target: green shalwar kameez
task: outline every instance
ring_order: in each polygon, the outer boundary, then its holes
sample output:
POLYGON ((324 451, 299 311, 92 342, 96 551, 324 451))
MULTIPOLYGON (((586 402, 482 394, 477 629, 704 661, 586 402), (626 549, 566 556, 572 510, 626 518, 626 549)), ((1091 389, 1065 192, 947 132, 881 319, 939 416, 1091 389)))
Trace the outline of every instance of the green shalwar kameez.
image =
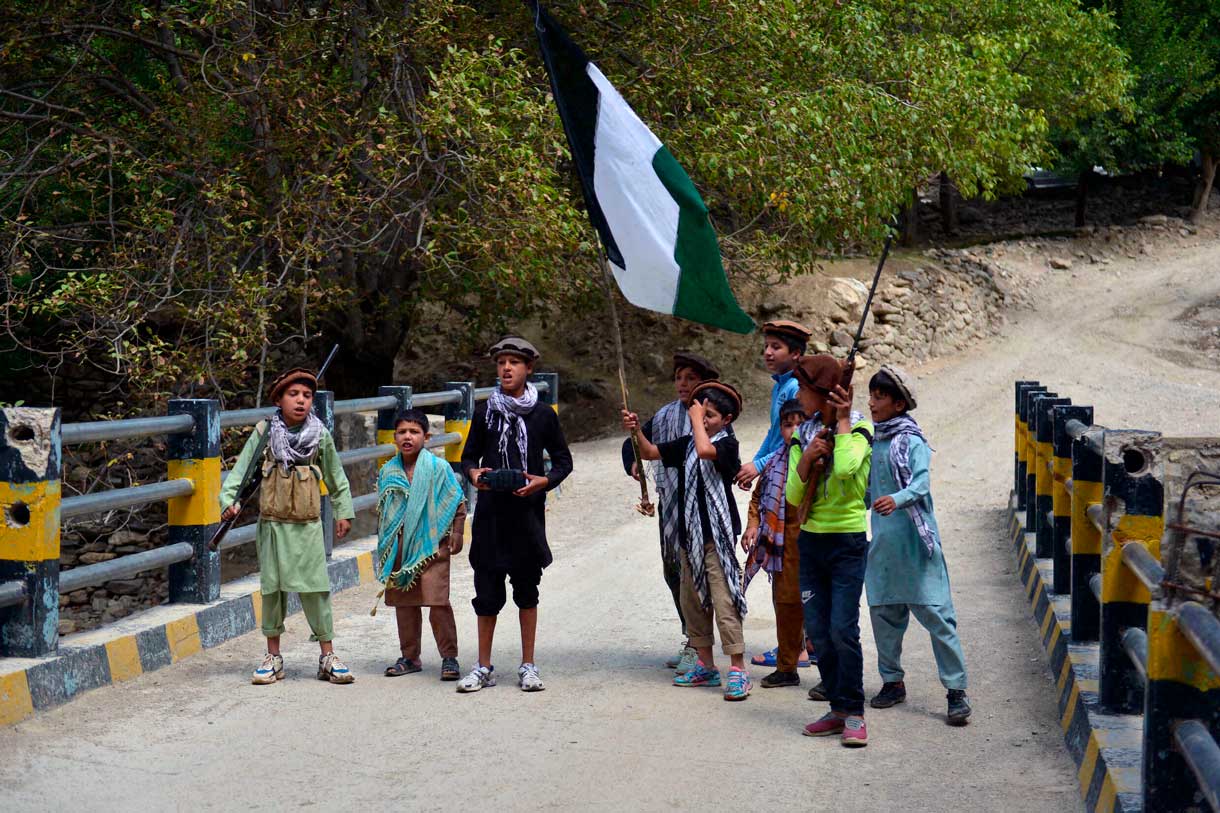
MULTIPOLYGON (((294 523, 260 519, 257 524, 256 548, 260 567, 260 592, 262 596, 262 633, 269 638, 283 634, 288 592, 297 592, 313 634, 311 639, 323 642, 333 640, 333 623, 330 599, 330 586, 321 521, 294 523)), ((340 462, 333 438, 329 431, 323 430, 314 463, 320 471, 332 504, 335 519, 353 519, 355 515, 348 480, 340 462)), ((222 510, 234 502, 242 479, 253 458, 265 424, 259 424, 252 433, 224 484, 220 497, 222 510)), ((299 431, 299 427, 291 427, 290 432, 299 431)))

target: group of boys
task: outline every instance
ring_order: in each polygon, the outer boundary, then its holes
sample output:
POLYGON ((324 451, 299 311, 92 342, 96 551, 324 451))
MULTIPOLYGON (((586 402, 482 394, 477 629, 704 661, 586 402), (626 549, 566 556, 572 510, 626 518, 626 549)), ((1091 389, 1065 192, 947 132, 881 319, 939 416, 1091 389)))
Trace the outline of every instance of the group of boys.
MULTIPOLYGON (((497 385, 487 400, 476 407, 460 461, 463 474, 480 492, 473 518, 470 560, 474 574, 474 609, 478 619, 478 661, 463 678, 459 667, 456 623, 450 600, 450 559, 462 550, 466 515, 465 492, 451 466, 425 450, 430 436, 428 415, 414 408, 395 415, 394 442, 397 451, 378 472, 378 544, 373 563, 388 606, 394 607, 401 655, 384 673, 392 677, 421 671, 422 607, 429 607, 429 620, 441 657, 441 679, 458 681, 457 692, 470 693, 498 683, 491 656, 497 617, 507 600, 506 579, 510 582, 520 621, 522 661, 518 669, 518 686, 529 693, 546 688, 533 658, 542 570, 553 561, 545 533, 545 494, 571 474, 572 459, 557 416, 529 379, 540 354, 530 342, 510 335, 489 350, 496 367, 497 385)), ((261 466, 257 549, 260 567, 261 625, 268 651, 251 678, 254 684, 272 684, 285 677, 280 645, 288 593, 297 592, 308 623, 321 648, 317 679, 350 685, 356 678, 333 651, 334 632, 320 506, 322 494, 331 496, 338 538, 347 535, 354 513, 350 487, 330 433, 312 411, 318 381, 312 372, 298 367, 281 374, 270 386, 270 400, 277 412, 254 428, 219 496, 225 519, 235 517, 242 508, 235 500, 248 467, 261 466)))
MULTIPOLYGON (((843 366, 830 355, 805 355, 811 331, 792 321, 764 324, 763 362, 773 377, 769 431, 755 456, 743 466, 733 425, 742 413, 743 397, 707 358, 686 351, 673 354, 674 399, 643 424, 625 409, 621 418, 643 460, 656 462, 662 570, 682 627, 684 647, 668 664, 678 687, 723 686, 725 700, 744 701, 752 691, 742 630, 748 583, 760 571, 769 575, 776 618, 777 648, 755 659, 777 667, 760 682, 765 689, 801 685, 797 668, 815 659, 822 678, 808 697, 829 703, 830 711, 803 729, 810 736, 838 735, 845 746, 865 746, 863 659, 859 633, 859 600, 866 588, 883 686, 869 704, 884 709, 906 700, 901 643, 911 614, 929 631, 940 677, 948 692, 948 723, 961 726, 972 712, 965 694, 966 673, 929 484, 930 446, 910 412, 917 404, 912 381, 900 369, 885 365, 868 381, 871 421, 851 409, 853 392, 842 387, 843 366), (714 628, 731 665, 724 683, 713 658, 714 628), (732 486, 754 490, 743 529, 732 486), (866 535, 872 507, 872 541, 866 535)), ((387 604, 395 609, 401 657, 384 671, 388 677, 420 672, 422 609, 425 605, 442 660, 440 675, 466 694, 497 684, 491 656, 497 617, 507 600, 506 578, 519 612, 522 656, 517 685, 526 692, 545 688, 534 656, 541 575, 552 559, 545 532, 545 496, 572 472, 572 459, 558 420, 529 379, 540 354, 530 342, 511 335, 491 346, 498 386, 475 411, 461 457, 461 471, 479 491, 472 527, 473 606, 478 619, 478 661, 463 678, 458 664, 456 623, 449 599, 450 559, 463 549, 466 494, 451 466, 426 451, 430 420, 419 410, 409 409, 395 416, 395 455, 380 468, 378 479, 378 544, 374 564, 387 604)), ((262 467, 257 546, 260 567, 261 623, 268 650, 251 681, 268 685, 285 677, 280 642, 290 592, 296 592, 320 652, 317 678, 342 685, 355 678, 336 654, 320 505, 323 493, 331 496, 338 538, 347 535, 354 513, 350 489, 332 437, 311 408, 318 381, 310 371, 295 367, 279 376, 269 390, 276 412, 254 428, 219 496, 225 519, 236 517, 238 488, 250 466, 262 467)), ((623 467, 634 477, 643 477, 630 440, 624 444, 623 467)))
MULTIPOLYGON (((760 682, 765 689, 800 685, 798 667, 816 659, 822 680, 808 692, 811 700, 829 702, 830 712, 803 728, 808 736, 839 736, 843 746, 858 747, 868 744, 864 715, 863 658, 859 632, 859 601, 866 589, 883 686, 869 702, 875 708, 888 708, 906 700, 901 654, 903 637, 911 614, 929 631, 940 678, 947 691, 947 723, 965 725, 972 711, 966 696, 966 673, 929 484, 930 446, 910 412, 917 407, 913 381, 899 368, 884 365, 869 381, 870 420, 851 409, 853 390, 843 388, 843 364, 830 355, 805 355, 812 332, 794 321, 774 321, 763 326, 763 361, 773 378, 769 431, 753 459, 742 466, 732 425, 742 412, 742 395, 721 379, 714 363, 692 353, 674 353, 673 378, 677 397, 642 426, 636 414, 623 410, 623 429, 637 434, 641 458, 656 461, 663 571, 677 607, 685 641, 680 656, 670 661, 676 686, 722 686, 712 651, 714 623, 731 664, 724 690, 725 700, 745 700, 752 688, 742 634, 746 588, 754 575, 765 570, 771 582, 778 646, 753 660, 777 667, 760 682), (753 491, 744 533, 732 491, 732 484, 753 491), (745 564, 737 562, 736 539, 745 551, 745 564), (872 508, 872 541, 867 536, 872 508)), ((628 474, 641 477, 629 440, 622 450, 628 474)))

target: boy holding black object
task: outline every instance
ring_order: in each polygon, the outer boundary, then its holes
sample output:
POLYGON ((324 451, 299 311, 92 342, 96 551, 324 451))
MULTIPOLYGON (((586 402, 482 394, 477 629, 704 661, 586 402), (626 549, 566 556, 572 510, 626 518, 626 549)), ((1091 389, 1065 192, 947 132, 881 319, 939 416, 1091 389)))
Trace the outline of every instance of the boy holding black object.
POLYGON ((940 678, 947 691, 949 725, 965 725, 972 711, 966 696, 966 668, 958 635, 948 576, 932 502, 929 477, 930 448, 918 424, 908 413, 916 407, 913 385, 907 375, 898 367, 884 366, 869 381, 869 404, 877 435, 873 451, 877 462, 870 470, 870 492, 873 496, 872 539, 869 549, 865 583, 883 687, 869 702, 875 708, 887 708, 905 701, 904 673, 900 663, 903 637, 912 614, 929 633, 940 678))
MULTIPOLYGON (((741 412, 741 397, 733 387, 718 381, 708 381, 693 390, 689 411, 691 434, 659 445, 641 437, 641 455, 646 459, 661 460, 667 468, 683 468, 680 491, 683 508, 681 517, 682 571, 681 600, 691 646, 697 650, 699 658, 691 670, 674 678, 674 686, 721 686, 721 677, 713 659, 713 618, 720 631, 722 649, 732 662, 723 698, 732 701, 745 700, 753 686, 744 663, 742 619, 746 613, 746 602, 741 587, 741 568, 734 549, 742 527, 732 492, 733 479, 740 466, 738 441, 728 427, 741 412)), ((638 424, 638 416, 623 410, 623 426, 630 433, 638 424)))
POLYGON ((489 354, 496 364, 498 385, 487 401, 477 405, 461 459, 462 470, 479 491, 472 528, 470 559, 474 572, 475 594, 472 604, 478 617, 479 659, 470 673, 458 683, 458 692, 474 692, 497 683, 491 656, 496 620, 507 599, 504 579, 510 579, 521 626, 522 662, 518 672, 518 684, 525 692, 545 689, 534 660, 538 591, 543 569, 553 561, 545 533, 545 492, 557 487, 572 471, 572 459, 555 411, 539 400, 536 388, 528 380, 540 355, 531 342, 509 335, 492 346, 489 354), (550 455, 550 474, 544 473, 543 451, 550 455))
MULTIPOLYGON (((679 497, 679 483, 682 476, 682 469, 656 466, 655 477, 659 509, 658 513, 663 572, 680 619, 684 641, 680 652, 664 665, 683 674, 692 668, 698 656, 686 639, 687 632, 680 599, 681 574, 680 555, 680 515, 682 507, 679 497)), ((690 434, 691 426, 688 411, 692 392, 700 383, 719 378, 719 370, 703 356, 685 351, 678 351, 673 354, 673 377, 676 399, 664 405, 641 428, 642 435, 655 444, 665 443, 690 434)), ((630 438, 623 442, 622 453, 624 469, 631 477, 639 478, 630 438)))

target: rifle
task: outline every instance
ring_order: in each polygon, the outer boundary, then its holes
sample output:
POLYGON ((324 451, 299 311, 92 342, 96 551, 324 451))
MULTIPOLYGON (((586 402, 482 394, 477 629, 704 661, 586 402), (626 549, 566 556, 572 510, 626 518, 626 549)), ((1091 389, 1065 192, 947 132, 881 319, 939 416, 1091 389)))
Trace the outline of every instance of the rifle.
MULTIPOLYGON (((892 245, 893 233, 888 232, 882 251, 849 353, 844 362, 839 385, 845 391, 850 391, 855 369, 855 361, 865 326, 884 266, 892 245)), ((798 515, 801 525, 806 521, 815 495, 830 461, 830 456, 826 455, 815 461, 810 473, 809 484, 801 503, 798 515)), ((834 408, 828 408, 824 417, 823 426, 816 437, 828 441, 833 447, 834 437, 833 428, 839 419, 834 408)))
MULTIPOLYGON (((208 543, 209 550, 215 551, 224 537, 232 528, 245 504, 260 487, 263 474, 261 462, 267 443, 269 432, 265 430, 260 437, 254 453, 241 481, 234 504, 239 508, 232 518, 222 520, 208 543)), ((319 384, 338 351, 339 345, 335 344, 315 376, 319 384)))

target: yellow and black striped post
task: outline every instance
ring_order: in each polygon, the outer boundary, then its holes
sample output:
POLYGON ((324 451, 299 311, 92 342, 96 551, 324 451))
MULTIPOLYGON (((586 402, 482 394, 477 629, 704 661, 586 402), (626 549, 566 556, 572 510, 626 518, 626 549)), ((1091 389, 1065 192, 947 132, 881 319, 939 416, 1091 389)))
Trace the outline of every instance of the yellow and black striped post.
MULTIPOLYGON (((1016 381, 1015 388, 1014 425, 1014 476, 1013 493, 1018 496, 1023 490, 1025 474, 1022 468, 1024 449, 1024 442, 1023 422, 1021 416, 1021 410, 1025 391, 1030 388, 1038 386, 1038 382, 1030 380, 1016 381)), ((1018 508, 1023 509, 1024 505, 1019 496, 1018 497, 1018 508)))
POLYGON ((1053 408, 1072 404, 1069 398, 1047 397, 1036 400, 1030 423, 1034 433, 1035 459, 1034 463, 1035 483, 1035 523, 1026 528, 1035 532, 1035 557, 1040 558, 1052 558, 1054 549, 1054 538, 1053 523, 1050 518, 1053 508, 1054 479, 1052 471, 1053 457, 1053 408))
POLYGON ((539 400, 548 405, 558 414, 559 408, 559 374, 554 372, 543 372, 530 375, 529 380, 536 384, 543 382, 547 383, 547 388, 545 392, 540 393, 539 400))
POLYGON ((1101 505, 1103 498, 1103 457, 1101 451, 1104 440, 1104 429, 1097 428, 1072 441, 1072 480, 1070 536, 1071 548, 1071 636, 1074 643, 1097 641, 1100 628, 1100 604, 1090 585, 1091 578, 1100 572, 1102 544, 1100 531, 1096 528, 1087 511, 1093 505, 1101 505))
POLYGON ((170 435, 168 441, 167 479, 186 478, 194 484, 192 495, 170 499, 168 505, 168 543, 188 542, 195 550, 192 559, 171 565, 169 569, 169 598, 171 602, 205 603, 218 599, 220 589, 220 561, 218 553, 209 549, 208 542, 220 520, 221 459, 219 403, 210 399, 174 399, 169 402, 169 415, 188 414, 194 418, 194 429, 188 432, 170 435))
POLYGON ((1072 525, 1072 493, 1068 488, 1068 482, 1073 478, 1072 438, 1067 429, 1067 422, 1074 420, 1086 426, 1092 425, 1093 407, 1066 405, 1053 408, 1052 435, 1053 473, 1052 494, 1053 525, 1052 529, 1053 591, 1064 596, 1072 591, 1071 529, 1072 525))
POLYGON ((0 526, 0 584, 21 583, 26 596, 21 603, 0 607, 0 656, 37 657, 55 653, 58 643, 60 527, 60 487, 61 445, 59 409, 16 408, 0 408, 0 506, 4 514, 0 526))
POLYGON ((1028 493, 1028 478, 1030 466, 1030 429, 1028 421, 1028 408, 1029 396, 1036 392, 1046 392, 1048 388, 1035 382, 1031 382, 1025 385, 1019 384, 1017 391, 1017 429, 1016 434, 1017 466, 1016 494, 1018 511, 1026 511, 1028 507, 1027 499, 1028 493))
POLYGON ((445 446, 445 460, 455 467, 460 465, 461 456, 469 433, 474 411, 474 382, 446 382, 444 389, 448 391, 457 391, 461 397, 460 401, 447 403, 444 408, 444 432, 460 435, 460 441, 445 446))
MULTIPOLYGON (((334 527, 333 506, 325 482, 319 481, 321 498, 320 507, 320 518, 322 525, 325 554, 328 561, 332 556, 334 541, 334 527)), ((333 391, 319 389, 315 391, 312 408, 315 415, 333 436, 335 425, 334 402, 334 395, 333 391)))
MULTIPOLYGON (((376 444, 381 445, 385 444, 394 445, 395 420, 398 414, 411 408, 413 393, 412 387, 400 385, 379 386, 378 393, 379 398, 389 396, 396 399, 394 406, 378 410, 377 414, 376 435, 376 444)), ((377 460, 378 469, 390 458, 388 456, 377 460)))
POLYGON ((1106 530, 1102 539, 1102 594, 1099 667, 1099 702, 1104 710, 1114 713, 1140 713, 1144 702, 1143 677, 1123 647, 1122 634, 1128 628, 1145 629, 1148 617, 1149 591, 1123 560, 1122 547, 1132 542, 1142 542, 1158 560, 1163 526, 1163 488, 1160 461, 1158 457, 1160 434, 1153 432, 1109 429, 1105 434, 1103 474, 1106 530))
POLYGON ((1038 523, 1038 469, 1037 416, 1040 400, 1058 397, 1055 392, 1033 390, 1027 395, 1026 414, 1027 439, 1026 446, 1027 467, 1026 488, 1026 508, 1024 525, 1026 532, 1036 532, 1038 523))

